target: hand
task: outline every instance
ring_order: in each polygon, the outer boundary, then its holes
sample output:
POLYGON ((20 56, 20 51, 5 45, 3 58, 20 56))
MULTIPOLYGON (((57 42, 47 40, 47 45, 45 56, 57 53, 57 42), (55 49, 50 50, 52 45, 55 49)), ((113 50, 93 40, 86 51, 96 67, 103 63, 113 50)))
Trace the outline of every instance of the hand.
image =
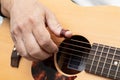
MULTIPOLYGON (((51 37, 47 29, 46 28, 46 23, 48 27, 55 35, 60 36, 60 31, 61 33, 62 28, 56 18, 53 13, 41 4, 36 0, 10 0, 11 4, 9 9, 4 6, 3 7, 2 11, 4 15, 8 16, 10 19, 11 31, 11 35, 16 48, 20 55, 29 60, 43 60, 51 56, 52 54, 57 52, 58 50, 57 46, 56 45, 51 38, 51 37)), ((66 31, 65 34, 66 37, 70 37, 72 35, 70 31, 66 31)), ((3 0, 4 4, 5 6, 5 2, 3 0)), ((6 0, 7 3, 8 0, 6 0)))

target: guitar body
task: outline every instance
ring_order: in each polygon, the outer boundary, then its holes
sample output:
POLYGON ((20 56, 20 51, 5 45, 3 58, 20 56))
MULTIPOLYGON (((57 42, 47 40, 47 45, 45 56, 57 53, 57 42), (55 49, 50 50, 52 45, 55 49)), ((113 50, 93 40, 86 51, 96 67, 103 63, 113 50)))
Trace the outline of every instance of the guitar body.
MULTIPOLYGON (((119 7, 107 6, 88 7, 81 7, 75 4, 69 0, 40 0, 41 4, 42 3, 55 13, 56 16, 62 26, 66 29, 68 29, 72 31, 73 33, 73 35, 79 35, 84 37, 88 40, 91 45, 94 43, 98 43, 115 47, 120 48, 120 9, 119 7)), ((6 18, 3 23, 0 27, 0 70, 1 68, 0 75, 0 79, 3 80, 8 80, 6 79, 13 80, 22 80, 20 79, 29 80, 34 80, 31 70, 32 62, 29 61, 22 58, 20 62, 19 68, 14 68, 10 66, 10 59, 12 51, 14 45, 12 41, 10 35, 9 26, 9 22, 6 18)), ((110 79, 98 76, 85 72, 84 70, 74 75, 71 75, 62 73, 57 64, 56 59, 56 54, 52 62, 53 63, 55 63, 54 69, 56 74, 57 73, 63 74, 68 77, 72 77, 76 76, 75 79, 65 79, 68 80, 110 80, 110 79)), ((51 34, 51 35, 53 39, 59 47, 60 43, 65 39, 58 38, 51 34)), ((41 62, 39 63, 41 64, 45 64, 41 62)), ((35 65, 34 63, 33 66, 35 65)), ((35 64, 38 64, 39 62, 38 63, 35 64)), ((47 67, 49 67, 48 65, 47 67)), ((35 80, 37 80, 36 78, 35 80)), ((48 60, 49 62, 49 59, 48 60)), ((50 60, 51 62, 51 59, 50 60)))

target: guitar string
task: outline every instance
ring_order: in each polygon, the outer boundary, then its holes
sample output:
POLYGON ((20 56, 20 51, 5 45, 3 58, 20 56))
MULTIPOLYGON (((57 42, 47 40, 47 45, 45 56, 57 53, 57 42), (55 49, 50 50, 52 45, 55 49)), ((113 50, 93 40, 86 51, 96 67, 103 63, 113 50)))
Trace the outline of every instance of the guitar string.
MULTIPOLYGON (((77 67, 79 67, 77 65, 73 64, 71 65, 77 67)), ((64 61, 64 62, 61 63, 65 64, 63 63, 67 64, 68 64, 68 63, 64 61)), ((63 57, 61 58, 68 59, 67 57, 63 57)), ((116 71, 116 70, 111 69, 111 71, 116 71)), ((99 65, 99 68, 103 68, 101 65, 100 67, 99 65)), ((105 69, 110 69, 106 67, 105 67, 104 68, 105 69)), ((111 74, 108 76, 114 76, 116 75, 111 75, 111 74)), ((118 78, 120 78, 119 76, 115 76, 118 78)), ((118 71, 116 72, 119 73, 120 71, 118 71)), ((88 63, 88 65, 92 65, 90 64, 88 63)), ((91 72, 92 72, 92 71, 91 70, 91 72)), ((95 73, 94 72, 94 74, 95 74, 95 73)), ((107 73, 106 72, 106 74, 107 74, 107 73)))
MULTIPOLYGON (((61 42, 64 44, 71 45, 73 47, 74 46, 75 47, 82 48, 88 50, 93 50, 95 49, 85 47, 72 44, 67 43, 65 42, 61 42)), ((111 53, 110 51, 109 54, 114 54, 112 55, 120 56, 120 55, 111 53)), ((116 49, 110 48, 111 50, 115 50, 116 49)), ((102 52, 99 50, 97 50, 97 52, 102 52)), ((62 47, 64 46, 60 46, 58 47, 62 47)), ((102 47, 104 46, 100 46, 98 47, 102 47)), ((106 53, 108 52, 104 52, 102 53, 106 53)), ((116 51, 118 51, 117 48, 116 51)), ((105 48, 106 48, 106 47, 105 46, 105 48)))
MULTIPOLYGON (((77 40, 76 39, 68 39, 75 42, 80 42, 80 43, 84 43, 90 45, 90 43, 88 42, 77 40)), ((113 44, 113 43, 110 43, 113 44)), ((103 45, 103 44, 102 45, 103 45)), ((107 46, 107 45, 106 45, 107 46)), ((119 49, 120 49, 120 48, 119 49)), ((120 51, 120 50, 119 51, 120 51)))
MULTIPOLYGON (((81 43, 84 43, 90 45, 90 43, 88 42, 78 40, 74 39, 69 39, 69 41, 81 43)), ((120 52, 120 47, 119 50, 120 52)), ((101 45, 103 45, 102 43, 101 45)), ((63 42, 62 41, 62 43, 63 43, 63 42)), ((106 44, 106 46, 107 46, 107 45, 106 44)), ((112 46, 111 45, 111 47, 112 47, 112 46)))
MULTIPOLYGON (((87 57, 79 56, 76 55, 76 57, 82 58, 88 60, 90 60, 98 62, 97 60, 93 60, 93 59, 87 57)), ((61 51, 59 51, 65 54, 70 54, 69 53, 61 51)), ((80 61, 76 59, 76 61, 74 58, 74 61, 79 62, 80 62, 80 61)), ((106 64, 115 65, 113 64, 106 62, 106 64)), ((103 63, 105 62, 102 61, 98 61, 103 63)), ((120 65, 119 63, 118 65, 120 65)), ((66 55, 66 56, 67 56, 68 55, 66 55)))
MULTIPOLYGON (((90 43, 83 41, 72 39, 68 39, 74 42, 83 43, 90 45, 90 43)), ((120 51, 120 50, 120 48, 116 48, 119 49, 119 50, 116 51, 120 51)), ((62 43, 64 43, 63 41, 62 43)), ((100 44, 102 45, 104 44, 100 44)), ((101 47, 103 46, 99 46, 101 47)), ((107 46, 107 45, 106 44, 106 46, 107 46)), ((112 47, 112 46, 111 45, 111 47, 112 47)))
MULTIPOLYGON (((70 50, 69 53, 70 51, 78 52, 78 53, 83 53, 87 55, 94 55, 94 54, 92 54, 88 52, 85 52, 85 51, 79 51, 79 50, 71 49, 71 48, 66 48, 66 47, 59 46, 59 48, 66 49, 66 50, 70 50)), ((102 55, 100 56, 100 55, 95 55, 99 57, 107 58, 102 55)), ((117 57, 120 57, 120 55, 113 55, 112 53, 109 53, 109 54, 112 54, 112 56, 117 56, 117 57)), ((109 58, 108 56, 107 59, 113 59, 113 58, 109 58)), ((75 54, 73 54, 74 56, 79 56, 79 55, 75 55, 75 54)), ((115 60, 119 61, 119 59, 114 59, 115 60)), ((96 51, 96 50, 92 49, 92 51, 96 51)), ((102 54, 102 52, 101 51, 99 51, 102 54)), ((59 52, 61 52, 59 51, 59 52)), ((106 52, 106 53, 108 53, 106 52)), ((69 55, 70 53, 68 55, 69 55)), ((72 54, 72 53, 71 53, 72 54)))
MULTIPOLYGON (((72 45, 75 46, 77 45, 72 45)), ((76 46, 79 47, 81 46, 76 46)), ((81 47, 84 48, 86 47, 81 47)), ((89 49, 88 47, 87 49, 89 49)), ((109 64, 111 64, 110 62, 109 64)), ((66 44, 66 43, 65 42, 65 44, 66 44)), ((67 44, 68 44, 68 43, 67 42, 67 44)), ((70 43, 70 45, 71 45, 71 44, 70 43)), ((61 46, 60 45, 60 47, 61 47, 61 46)), ((114 70, 113 69, 113 71, 114 71, 114 70)), ((117 72, 118 74, 118 71, 117 72)))
POLYGON ((88 42, 77 40, 73 39, 69 39, 72 41, 77 42, 88 44, 90 44, 88 42))
MULTIPOLYGON (((86 42, 85 42, 72 39, 71 38, 72 41, 79 42, 87 44, 90 44, 86 42)), ((66 43, 64 42, 63 42, 61 43, 66 43)), ((118 50, 116 51, 120 51, 120 50, 118 50)), ((88 48, 87 47, 87 49, 88 49, 88 48)), ((90 49, 90 48, 89 47, 89 49, 90 49)))
MULTIPOLYGON (((107 58, 108 60, 112 60, 114 58, 107 58)), ((105 58, 107 57, 99 56, 97 57, 105 58)), ((114 59, 114 61, 119 61, 119 59, 114 59)), ((78 55, 72 54, 73 55, 78 57, 78 55)), ((70 55, 72 53, 67 54, 70 55)), ((106 62, 109 64, 111 63, 106 62)), ((88 54, 91 55, 92 55, 92 54, 88 54)), ((71 49, 70 48, 70 50, 71 50, 71 49)), ((79 50, 79 52, 80 52, 80 51, 79 50)), ((81 52, 82 52, 82 51, 81 50, 81 52)), ((84 51, 84 53, 85 53, 85 52, 84 51)), ((86 52, 86 54, 87 54, 87 53, 86 52)), ((95 54, 93 54, 93 55, 94 55, 95 54)), ((97 56, 97 55, 96 54, 96 56, 97 56)))
MULTIPOLYGON (((71 41, 75 42, 84 43, 90 45, 89 43, 81 41, 71 39, 71 41)), ((78 47, 79 47, 79 45, 69 44, 71 43, 61 42, 69 45, 72 45, 78 47)), ((116 51, 120 51, 120 50, 120 48, 116 48, 119 49, 119 50, 116 51)), ((98 45, 100 46, 98 47, 104 47, 102 46, 98 45)), ((92 48, 88 48, 86 49, 90 49, 92 48)), ((105 46, 109 47, 106 45, 105 45, 105 46)), ((117 47, 112 47, 115 48, 117 47)), ((97 42, 96 44, 98 44, 97 42)), ((101 45, 103 45, 102 43, 101 45)), ((93 45, 94 45, 94 44, 93 43, 93 45)), ((81 46, 80 45, 80 47, 81 47, 81 46)), ((84 46, 84 48, 85 48, 85 47, 84 46)), ((112 48, 111 47, 111 49, 112 49, 112 48)), ((114 49, 113 48, 113 50, 114 50, 114 49)))
MULTIPOLYGON (((63 54, 72 55, 73 56, 73 55, 77 57, 80 57, 81 58, 81 56, 80 55, 79 56, 72 53, 70 53, 70 52, 68 53, 68 52, 59 51, 59 52, 62 52, 63 54)), ((111 64, 111 62, 109 63, 108 60, 112 60, 113 58, 107 58, 107 62, 106 63, 111 64)), ((104 60, 106 57, 103 57, 103 56, 98 56, 98 57, 100 57, 101 59, 103 58, 104 60)), ((114 63, 116 60, 119 63, 118 61, 119 61, 119 59, 114 59, 114 63)), ((94 54, 88 54, 92 56, 94 56, 94 54)), ((92 59, 92 61, 96 61, 92 59)), ((88 58, 88 60, 90 59, 88 58)), ((87 59, 85 56, 86 59, 87 59)), ((82 57, 84 57, 82 56, 82 57)), ((96 56, 97 57, 97 56, 96 56)), ((95 59, 96 59, 96 58, 95 59)), ((120 64, 119 65, 120 65, 120 64)))
MULTIPOLYGON (((83 43, 90 45, 90 43, 88 42, 78 40, 74 39, 70 38, 72 39, 67 39, 70 41, 83 43)), ((61 41, 57 42, 59 41, 56 41, 54 42, 61 43, 61 41)), ((112 42, 111 44, 115 43, 116 42, 112 42)), ((64 40, 63 39, 63 41, 64 41, 64 40)), ((94 41, 94 43, 95 43, 95 42, 94 41)), ((96 41, 96 43, 97 43, 97 42, 96 41)), ((103 45, 103 44, 102 43, 102 45, 103 45)), ((106 46, 107 46, 107 45, 106 44, 106 46)), ((119 51, 120 51, 120 50, 119 49, 119 51)))
MULTIPOLYGON (((65 57, 61 57, 64 59, 67 59, 69 62, 69 58, 65 57)), ((74 64, 70 64, 70 65, 74 65, 74 66, 78 67, 78 66, 74 64)), ((103 68, 103 66, 99 66, 99 68, 103 68)), ((108 69, 110 68, 104 67, 104 69, 108 69)), ((111 71, 115 71, 117 70, 111 69, 111 71)), ((64 63, 68 64, 68 63, 64 61, 65 62, 61 62, 64 63)), ((72 61, 76 61, 78 62, 80 61, 74 60, 72 61)), ((90 65, 92 64, 88 63, 86 64, 90 65)), ((116 71, 119 72, 120 72, 120 71, 116 71)), ((95 66, 94 64, 93 66, 95 66)))

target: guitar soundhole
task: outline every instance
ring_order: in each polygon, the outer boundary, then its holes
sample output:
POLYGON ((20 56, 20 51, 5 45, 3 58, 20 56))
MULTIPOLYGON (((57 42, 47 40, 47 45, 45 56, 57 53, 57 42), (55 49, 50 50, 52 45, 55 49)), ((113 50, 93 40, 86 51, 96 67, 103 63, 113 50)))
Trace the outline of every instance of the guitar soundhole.
POLYGON ((57 59, 57 63, 59 68, 62 72, 66 74, 73 75, 78 73, 84 70, 85 69, 85 65, 88 55, 88 54, 90 51, 91 46, 89 42, 85 37, 76 35, 74 37, 73 35, 70 39, 66 39, 60 44, 59 48, 59 52, 58 52, 56 57, 57 59))

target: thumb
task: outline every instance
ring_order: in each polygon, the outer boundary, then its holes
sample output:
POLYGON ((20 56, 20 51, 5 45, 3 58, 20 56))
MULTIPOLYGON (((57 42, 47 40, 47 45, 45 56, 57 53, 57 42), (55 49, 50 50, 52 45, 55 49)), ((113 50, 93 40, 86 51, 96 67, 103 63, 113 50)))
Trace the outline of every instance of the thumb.
POLYGON ((46 23, 51 31, 57 36, 62 37, 70 38, 72 36, 72 32, 68 30, 64 30, 59 23, 56 18, 54 14, 48 10, 47 9, 46 16, 46 23))

